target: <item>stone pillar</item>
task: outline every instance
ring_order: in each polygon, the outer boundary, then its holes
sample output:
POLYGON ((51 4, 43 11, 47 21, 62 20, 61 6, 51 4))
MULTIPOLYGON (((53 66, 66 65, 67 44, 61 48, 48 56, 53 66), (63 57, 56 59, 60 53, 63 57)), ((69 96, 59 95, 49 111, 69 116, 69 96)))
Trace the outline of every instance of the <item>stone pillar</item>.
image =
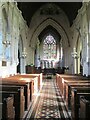
POLYGON ((90 74, 90 43, 88 35, 88 34, 87 32, 85 42, 83 42, 84 49, 83 50, 84 54, 83 52, 83 58, 85 56, 83 63, 83 75, 89 76, 90 74), (86 58, 86 59, 85 60, 85 58, 86 58))
POLYGON ((23 60, 23 69, 22 73, 26 73, 26 67, 25 69, 26 63, 26 56, 27 58, 26 48, 24 47, 22 54, 22 56, 21 56, 23 60))
MULTIPOLYGON (((84 27, 83 32, 83 37, 84 35, 83 42, 83 75, 88 76, 86 77, 90 76, 90 10, 88 6, 88 3, 86 6, 85 16, 86 22, 86 27, 84 27)), ((89 6, 90 6, 90 5, 89 4, 89 6)))
POLYGON ((40 43, 38 39, 37 41, 37 45, 36 58, 36 67, 40 67, 40 43))
POLYGON ((3 50, 2 41, 2 21, 3 23, 2 18, 2 9, 1 5, 2 5, 0 1, 0 62, 2 59, 2 54, 3 50))
MULTIPOLYGON (((2 12, 1 11, 2 11, 1 7, 2 3, 0 2, 0 68, 2 64, 1 65, 2 55, 2 12)), ((0 105, 0 120, 2 119, 2 105, 0 105)), ((1 97, 0 102, 2 102, 2 95, 0 95, 0 99, 1 97)), ((2 81, 2 80, 1 78, 0 81, 0 85, 2 81)), ((1 68, 0 70, 1 72, 1 68)), ((0 73, 0 75, 1 75, 1 74, 0 73)), ((0 90, 1 90, 1 89, 0 88, 0 90)))
POLYGON ((59 50, 59 63, 60 63, 59 67, 62 67, 60 68, 64 67, 63 56, 63 49, 62 42, 62 38, 61 40, 59 50))
POLYGON ((76 48, 73 48, 73 52, 70 54, 72 54, 73 62, 73 69, 72 74, 78 74, 78 56, 76 50, 76 48))

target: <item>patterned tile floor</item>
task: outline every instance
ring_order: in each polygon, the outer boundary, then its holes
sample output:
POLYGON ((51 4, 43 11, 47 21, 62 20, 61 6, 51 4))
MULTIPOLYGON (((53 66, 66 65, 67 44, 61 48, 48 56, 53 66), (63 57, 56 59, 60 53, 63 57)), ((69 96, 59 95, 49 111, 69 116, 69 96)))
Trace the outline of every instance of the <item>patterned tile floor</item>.
POLYGON ((65 106, 65 104, 60 94, 60 92, 55 83, 55 79, 45 79, 43 85, 43 87, 41 91, 37 101, 32 111, 32 114, 30 115, 30 119, 36 119, 34 118, 39 119, 45 120, 43 119, 49 119, 54 120, 52 119, 67 120, 71 120, 70 117, 70 115, 65 106))

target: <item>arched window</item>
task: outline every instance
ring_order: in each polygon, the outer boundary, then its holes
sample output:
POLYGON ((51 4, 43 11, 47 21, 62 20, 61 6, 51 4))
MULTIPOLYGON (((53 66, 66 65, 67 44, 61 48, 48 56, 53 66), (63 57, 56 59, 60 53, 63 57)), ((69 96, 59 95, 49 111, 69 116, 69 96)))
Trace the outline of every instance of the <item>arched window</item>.
POLYGON ((44 59, 56 59, 56 41, 52 35, 50 34, 47 36, 46 37, 44 40, 43 45, 43 53, 44 57, 43 55, 44 59))

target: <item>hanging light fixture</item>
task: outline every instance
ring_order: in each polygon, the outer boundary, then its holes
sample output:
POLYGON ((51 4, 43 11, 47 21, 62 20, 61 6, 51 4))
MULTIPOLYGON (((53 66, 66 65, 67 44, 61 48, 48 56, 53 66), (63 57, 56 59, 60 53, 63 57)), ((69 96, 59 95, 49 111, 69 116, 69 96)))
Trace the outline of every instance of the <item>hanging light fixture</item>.
POLYGON ((26 48, 24 46, 24 49, 22 53, 22 58, 24 58, 25 59, 27 55, 26 48))
POLYGON ((78 57, 78 55, 76 51, 76 48, 73 48, 73 52, 71 54, 74 59, 77 59, 78 57))
POLYGON ((10 37, 9 33, 8 32, 6 39, 7 40, 3 40, 2 42, 7 48, 11 43, 10 39, 9 41, 10 37))

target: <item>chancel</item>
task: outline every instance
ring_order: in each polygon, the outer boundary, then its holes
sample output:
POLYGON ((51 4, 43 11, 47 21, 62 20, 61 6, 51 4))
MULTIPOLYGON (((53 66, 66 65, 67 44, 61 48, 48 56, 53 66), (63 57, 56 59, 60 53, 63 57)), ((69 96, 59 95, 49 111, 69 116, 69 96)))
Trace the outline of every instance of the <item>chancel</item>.
POLYGON ((86 120, 90 119, 90 0, 77 1, 69 2, 71 1, 63 2, 55 1, 33 2, 35 1, 29 2, 30 1, 23 2, 11 0, 1 0, 0 5, 0 119, 3 120, 11 120, 9 119, 18 120, 44 119, 77 120, 86 120))

